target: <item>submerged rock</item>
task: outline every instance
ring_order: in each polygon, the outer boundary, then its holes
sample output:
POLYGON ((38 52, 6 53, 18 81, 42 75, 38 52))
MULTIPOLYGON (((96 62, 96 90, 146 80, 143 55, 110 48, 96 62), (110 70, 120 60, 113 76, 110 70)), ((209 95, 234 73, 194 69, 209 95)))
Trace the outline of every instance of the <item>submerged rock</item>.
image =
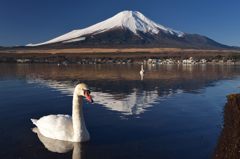
POLYGON ((232 94, 227 96, 227 100, 228 100, 225 106, 224 115, 224 126, 219 139, 217 147, 215 152, 214 159, 239 159, 240 157, 240 94, 232 94))

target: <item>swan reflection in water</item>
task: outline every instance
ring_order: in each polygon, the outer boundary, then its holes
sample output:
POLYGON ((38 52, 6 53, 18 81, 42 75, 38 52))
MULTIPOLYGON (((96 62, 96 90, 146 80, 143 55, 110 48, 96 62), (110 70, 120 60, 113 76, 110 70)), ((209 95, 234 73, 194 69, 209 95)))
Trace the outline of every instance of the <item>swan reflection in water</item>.
POLYGON ((82 148, 81 143, 77 142, 72 142, 64 141, 48 138, 42 135, 39 131, 37 127, 36 127, 32 129, 33 132, 37 134, 38 137, 41 142, 45 147, 48 150, 52 152, 59 153, 66 153, 72 150, 73 150, 72 155, 72 159, 82 159, 83 157, 82 148))

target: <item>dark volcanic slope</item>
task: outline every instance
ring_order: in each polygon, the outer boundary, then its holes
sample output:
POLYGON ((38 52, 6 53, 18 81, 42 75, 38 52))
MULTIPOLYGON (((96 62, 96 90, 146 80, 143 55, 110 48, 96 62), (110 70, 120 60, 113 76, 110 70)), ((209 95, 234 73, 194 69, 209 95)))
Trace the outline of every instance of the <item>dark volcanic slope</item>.
POLYGON ((43 47, 46 48, 50 47, 55 48, 88 47, 125 47, 123 48, 130 47, 156 47, 179 48, 183 48, 206 49, 231 49, 232 47, 220 44, 213 40, 201 35, 195 34, 186 34, 182 37, 177 36, 165 33, 164 31, 160 31, 159 34, 155 35, 148 33, 138 32, 138 36, 127 29, 119 28, 117 29, 113 29, 102 33, 96 34, 91 34, 83 36, 87 39, 81 41, 74 42, 68 43, 62 42, 51 44, 41 46, 37 46, 41 48, 43 47))

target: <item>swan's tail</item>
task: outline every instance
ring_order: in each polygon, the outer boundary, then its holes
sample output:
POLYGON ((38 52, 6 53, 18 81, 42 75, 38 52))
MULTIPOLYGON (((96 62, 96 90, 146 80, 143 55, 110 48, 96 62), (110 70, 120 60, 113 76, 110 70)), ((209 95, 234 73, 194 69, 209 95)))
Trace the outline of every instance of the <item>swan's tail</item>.
POLYGON ((36 127, 34 128, 32 128, 32 130, 34 133, 38 133, 38 128, 36 127))
POLYGON ((37 119, 31 119, 32 123, 37 126, 37 119))

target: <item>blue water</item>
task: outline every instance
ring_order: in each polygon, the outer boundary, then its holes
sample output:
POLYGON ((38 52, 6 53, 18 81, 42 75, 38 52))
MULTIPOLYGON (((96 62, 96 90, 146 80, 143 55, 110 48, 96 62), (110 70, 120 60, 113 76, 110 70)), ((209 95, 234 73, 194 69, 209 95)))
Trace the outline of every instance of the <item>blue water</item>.
POLYGON ((141 67, 134 65, 106 65, 94 66, 88 65, 82 66, 78 65, 62 66, 60 68, 54 65, 30 65, 0 64, 0 132, 1 136, 0 145, 0 152, 1 158, 8 159, 23 158, 21 159, 64 158, 93 159, 98 158, 111 159, 129 158, 174 159, 178 158, 191 159, 207 159, 212 157, 223 123, 223 109, 226 102, 226 95, 239 92, 240 81, 239 74, 240 76, 239 66, 190 66, 186 67, 180 66, 157 66, 153 67, 145 66, 146 73, 144 78, 141 82, 138 72, 141 67), (73 154, 72 150, 62 153, 53 152, 45 147, 36 134, 32 132, 33 125, 30 120, 32 118, 39 118, 45 115, 52 114, 71 114, 72 90, 78 81, 86 82, 92 90, 93 98, 96 102, 91 104, 84 102, 84 114, 86 125, 92 138, 88 143, 83 143, 73 148, 80 151, 73 154))

